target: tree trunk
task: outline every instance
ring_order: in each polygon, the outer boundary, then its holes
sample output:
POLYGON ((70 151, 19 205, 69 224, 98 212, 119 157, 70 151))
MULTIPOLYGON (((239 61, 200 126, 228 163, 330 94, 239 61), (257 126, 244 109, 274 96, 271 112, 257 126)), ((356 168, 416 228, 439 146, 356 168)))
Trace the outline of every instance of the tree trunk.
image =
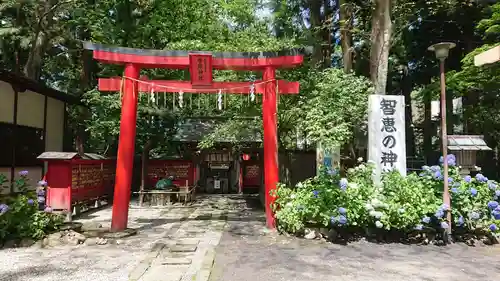
POLYGON ((339 0, 339 12, 341 43, 343 62, 344 71, 347 73, 351 72, 353 67, 352 50, 352 34, 351 34, 353 19, 352 8, 350 4, 348 4, 346 0, 339 0))
POLYGON ((390 48, 390 44, 392 25, 390 14, 391 6, 391 0, 374 0, 375 6, 372 15, 371 49, 370 52, 370 73, 371 79, 374 84, 374 94, 386 94, 386 90, 388 69, 388 60, 390 48))
POLYGON ((51 25, 53 21, 53 16, 54 12, 57 2, 56 0, 46 0, 38 5, 44 5, 38 11, 38 23, 35 29, 35 33, 33 39, 31 43, 31 47, 26 64, 24 68, 24 73, 27 77, 38 81, 41 75, 42 61, 45 53, 49 44, 50 38, 47 32, 51 25))
POLYGON ((321 19, 321 14, 322 0, 308 0, 309 14, 310 21, 311 27, 310 26, 312 36, 310 41, 313 48, 312 62, 314 66, 315 65, 321 62, 323 57, 322 46, 323 41, 321 35, 322 24, 321 19))
POLYGON ((415 139, 413 122, 412 103, 411 94, 413 86, 412 83, 411 78, 409 75, 407 66, 405 66, 403 72, 402 81, 401 86, 402 84, 402 92, 405 98, 405 115, 406 123, 405 121, 406 129, 405 127, 406 133, 406 146, 407 156, 416 156, 415 145, 415 139))
POLYGON ((432 125, 431 104, 431 100, 428 96, 424 97, 424 112, 423 135, 423 148, 426 161, 426 164, 429 164, 430 158, 433 149, 432 146, 433 127, 432 125))

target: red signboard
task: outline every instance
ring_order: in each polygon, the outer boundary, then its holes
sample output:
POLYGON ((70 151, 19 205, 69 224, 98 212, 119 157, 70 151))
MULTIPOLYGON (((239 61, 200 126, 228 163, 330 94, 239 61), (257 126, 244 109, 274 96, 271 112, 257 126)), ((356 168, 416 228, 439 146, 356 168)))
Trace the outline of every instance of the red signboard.
POLYGON ((173 177, 173 183, 179 186, 186 186, 186 180, 189 187, 194 185, 195 172, 193 163, 191 161, 181 160, 150 160, 148 164, 148 175, 149 185, 154 186, 158 180, 162 178, 173 177))
MULTIPOLYGON (((260 166, 257 164, 247 164, 249 165, 244 165, 243 174, 243 187, 259 187, 261 184, 261 175, 260 166)), ((246 163, 248 162, 243 162, 246 163)))
POLYGON ((211 86, 213 81, 212 66, 212 54, 198 54, 194 53, 189 55, 190 67, 191 83, 193 87, 202 87, 211 86))

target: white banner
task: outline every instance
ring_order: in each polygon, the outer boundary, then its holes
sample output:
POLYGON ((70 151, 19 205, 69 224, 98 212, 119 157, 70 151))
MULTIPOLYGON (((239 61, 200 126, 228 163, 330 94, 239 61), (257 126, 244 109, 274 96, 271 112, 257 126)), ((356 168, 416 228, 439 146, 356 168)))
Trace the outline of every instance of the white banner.
POLYGON ((405 127, 405 109, 404 96, 388 95, 370 95, 368 105, 369 114, 368 119, 369 124, 368 127, 369 132, 368 137, 368 159, 374 162, 376 166, 376 172, 374 176, 374 181, 379 182, 381 172, 396 169, 404 176, 406 176, 406 150, 405 127))

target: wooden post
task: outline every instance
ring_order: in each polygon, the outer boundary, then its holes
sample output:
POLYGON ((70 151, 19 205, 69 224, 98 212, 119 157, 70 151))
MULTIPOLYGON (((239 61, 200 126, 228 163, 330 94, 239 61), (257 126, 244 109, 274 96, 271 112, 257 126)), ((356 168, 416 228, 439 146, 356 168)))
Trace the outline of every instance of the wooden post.
POLYGON ((275 202, 275 197, 270 193, 275 191, 279 179, 278 168, 278 154, 277 131, 277 99, 275 73, 275 69, 271 67, 265 67, 263 75, 263 80, 268 81, 265 85, 265 91, 263 101, 263 120, 264 142, 264 166, 265 200, 266 222, 267 227, 271 229, 275 229, 275 218, 270 206, 275 202))
POLYGON ((125 77, 120 126, 119 144, 118 149, 114 198, 112 212, 112 216, 111 231, 122 231, 127 228, 132 179, 135 143, 137 114, 138 90, 137 82, 130 79, 138 79, 140 70, 138 66, 134 64, 126 64, 124 73, 125 77))

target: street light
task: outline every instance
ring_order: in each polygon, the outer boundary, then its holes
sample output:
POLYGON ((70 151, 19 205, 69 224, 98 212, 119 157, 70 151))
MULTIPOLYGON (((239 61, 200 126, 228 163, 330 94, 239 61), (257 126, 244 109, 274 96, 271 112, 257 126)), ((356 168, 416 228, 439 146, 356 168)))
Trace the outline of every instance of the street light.
MULTIPOLYGON (((447 205, 451 209, 451 204, 448 186, 448 172, 447 149, 448 142, 447 138, 446 115, 446 93, 445 70, 445 60, 449 54, 449 50, 455 47, 457 44, 448 42, 443 42, 432 45, 427 50, 435 52, 436 58, 440 60, 440 74, 441 96, 440 100, 441 120, 441 138, 442 144, 443 166, 444 171, 443 180, 443 186, 444 184, 443 193, 443 203, 447 205)), ((445 238, 449 241, 451 234, 451 211, 447 211, 447 217, 448 227, 446 232, 447 234, 445 238)))

